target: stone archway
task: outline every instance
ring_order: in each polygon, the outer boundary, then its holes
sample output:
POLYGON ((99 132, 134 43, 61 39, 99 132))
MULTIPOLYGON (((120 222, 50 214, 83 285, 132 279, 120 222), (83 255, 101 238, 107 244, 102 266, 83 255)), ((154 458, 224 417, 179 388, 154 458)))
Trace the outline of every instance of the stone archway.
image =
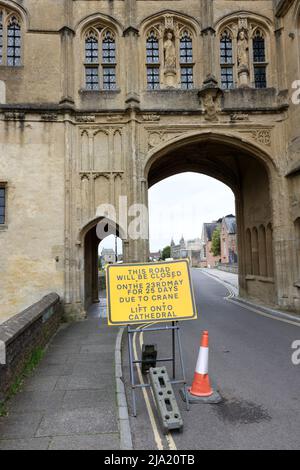
POLYGON ((81 265, 82 265, 81 276, 81 291, 80 295, 81 299, 81 303, 86 313, 90 305, 99 301, 99 290, 98 267, 98 252, 99 244, 107 237, 112 234, 115 235, 123 240, 122 232, 118 225, 111 221, 102 217, 98 217, 87 224, 81 231, 80 237, 81 241, 81 256, 82 260, 81 265), (98 224, 102 224, 102 230, 97 230, 98 224))
POLYGON ((276 276, 267 266, 273 265, 274 247, 273 239, 270 235, 273 224, 273 207, 272 178, 276 171, 274 164, 268 154, 250 142, 228 134, 204 132, 177 139, 171 143, 152 151, 148 156, 145 168, 145 178, 149 187, 170 176, 187 171, 198 172, 217 179, 230 187, 235 196, 238 233, 239 259, 239 283, 241 296, 273 305, 277 304, 276 276))

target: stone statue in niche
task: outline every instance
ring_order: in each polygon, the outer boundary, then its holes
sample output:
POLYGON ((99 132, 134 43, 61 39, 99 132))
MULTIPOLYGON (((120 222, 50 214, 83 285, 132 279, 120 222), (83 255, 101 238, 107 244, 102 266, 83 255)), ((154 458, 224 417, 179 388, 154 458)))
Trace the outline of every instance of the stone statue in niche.
POLYGON ((175 38, 174 34, 171 30, 167 30, 165 40, 163 45, 164 51, 164 69, 165 85, 168 87, 174 87, 176 83, 176 55, 175 38))
POLYGON ((249 68, 249 43, 246 30, 242 29, 238 32, 237 49, 237 60, 238 66, 239 86, 249 86, 249 75, 250 77, 249 68))
POLYGON ((172 32, 168 31, 166 35, 166 39, 164 43, 164 62, 165 70, 176 70, 176 51, 174 41, 174 36, 172 32))

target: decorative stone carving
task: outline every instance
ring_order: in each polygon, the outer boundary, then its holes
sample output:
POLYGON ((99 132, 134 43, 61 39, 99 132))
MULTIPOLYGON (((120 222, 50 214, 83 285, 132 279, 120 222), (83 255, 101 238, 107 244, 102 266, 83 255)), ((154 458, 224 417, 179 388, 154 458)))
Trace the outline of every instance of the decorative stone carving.
POLYGON ((4 119, 6 120, 21 121, 25 120, 25 113, 19 112, 5 112, 4 115, 4 119))
POLYGON ((271 130, 269 129, 258 129, 251 131, 252 138, 258 142, 258 143, 268 146, 272 145, 271 144, 271 130))
POLYGON ((219 120, 219 116, 218 116, 221 111, 221 100, 223 93, 221 89, 217 86, 218 84, 217 80, 212 76, 208 76, 204 83, 203 87, 198 94, 200 99, 201 104, 204 109, 204 114, 205 112, 204 118, 208 121, 215 122, 219 120))
POLYGON ((247 32, 245 28, 239 30, 238 34, 237 47, 237 58, 238 70, 239 86, 249 86, 250 69, 249 68, 249 42, 247 32))
POLYGON ((231 114, 230 119, 232 122, 239 121, 249 121, 249 114, 243 113, 234 113, 236 114, 231 114))
POLYGON ((76 121, 79 122, 86 123, 90 123, 95 122, 96 118, 95 115, 77 115, 76 117, 76 121))
POLYGON ((41 114, 41 120, 44 121, 52 121, 50 122, 56 121, 58 120, 58 116, 57 114, 49 113, 44 113, 46 114, 41 114))
POLYGON ((148 148, 151 149, 156 147, 160 145, 164 142, 170 141, 171 140, 177 137, 182 134, 179 132, 165 131, 161 131, 157 130, 159 131, 153 131, 149 132, 148 137, 148 148))
POLYGON ((167 30, 163 46, 164 48, 164 73, 165 83, 166 87, 175 87, 176 83, 176 56, 175 39, 173 31, 167 30))
POLYGON ((147 114, 142 116, 143 121, 149 122, 160 121, 160 116, 155 114, 147 114))
POLYGON ((106 117, 107 121, 110 122, 119 122, 123 120, 125 118, 121 115, 110 115, 106 117))

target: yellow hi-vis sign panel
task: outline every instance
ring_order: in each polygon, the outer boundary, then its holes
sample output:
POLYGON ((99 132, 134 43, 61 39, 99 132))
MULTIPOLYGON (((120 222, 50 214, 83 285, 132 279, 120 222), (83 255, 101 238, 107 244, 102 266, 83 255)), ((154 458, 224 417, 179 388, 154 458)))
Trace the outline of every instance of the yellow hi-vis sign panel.
POLYGON ((187 260, 169 262, 141 264, 132 264, 110 265, 106 271, 108 319, 109 325, 117 325, 185 320, 196 319, 197 315, 191 281, 189 264, 187 260))

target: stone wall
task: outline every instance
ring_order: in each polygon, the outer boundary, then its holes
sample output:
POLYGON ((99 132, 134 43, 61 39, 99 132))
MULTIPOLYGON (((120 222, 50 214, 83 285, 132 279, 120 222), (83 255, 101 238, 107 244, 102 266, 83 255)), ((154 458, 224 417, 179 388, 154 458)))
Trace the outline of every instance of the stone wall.
POLYGON ((22 372, 24 366, 29 359, 33 351, 39 348, 43 348, 59 327, 61 321, 62 311, 59 295, 51 293, 27 309, 8 320, 0 325, 0 401, 6 396, 9 389, 16 379, 22 372))

